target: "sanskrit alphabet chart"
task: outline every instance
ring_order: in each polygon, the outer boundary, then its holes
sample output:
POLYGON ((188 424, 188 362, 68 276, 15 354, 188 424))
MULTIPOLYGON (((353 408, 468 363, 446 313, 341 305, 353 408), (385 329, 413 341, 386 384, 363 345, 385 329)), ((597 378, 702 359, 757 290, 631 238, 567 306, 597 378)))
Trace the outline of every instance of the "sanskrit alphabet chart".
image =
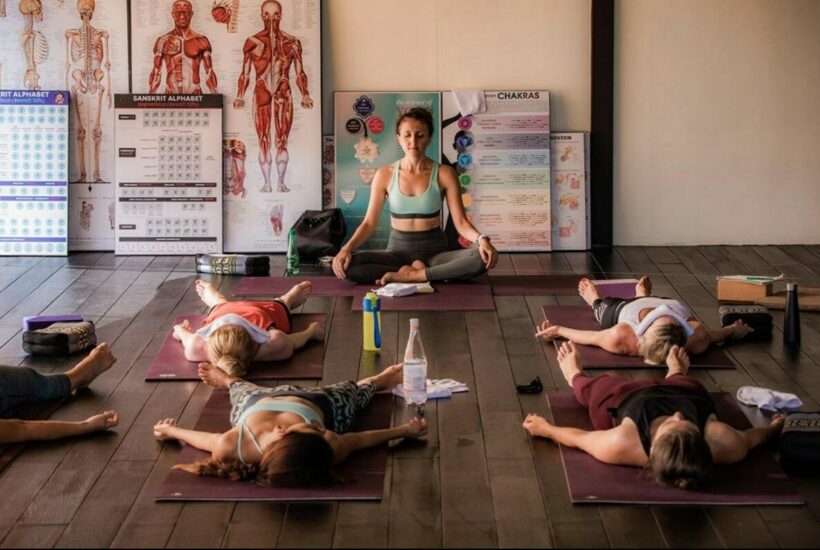
POLYGON ((68 250, 68 192, 68 135, 69 95, 67 91, 0 91, 0 255, 35 255, 64 256, 68 250))
POLYGON ((162 255, 212 253, 222 253, 222 172, 223 166, 222 143, 222 95, 137 95, 119 94, 115 96, 116 120, 116 211, 115 215, 116 253, 131 255, 162 255))

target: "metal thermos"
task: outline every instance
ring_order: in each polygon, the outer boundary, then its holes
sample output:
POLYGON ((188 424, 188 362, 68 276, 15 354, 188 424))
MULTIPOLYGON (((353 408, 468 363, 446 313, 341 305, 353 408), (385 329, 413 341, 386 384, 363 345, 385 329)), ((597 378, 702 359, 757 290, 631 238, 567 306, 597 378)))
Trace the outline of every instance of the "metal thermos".
POLYGON ((795 283, 787 283, 785 310, 783 338, 784 345, 799 345, 801 338, 798 299, 798 285, 795 283))

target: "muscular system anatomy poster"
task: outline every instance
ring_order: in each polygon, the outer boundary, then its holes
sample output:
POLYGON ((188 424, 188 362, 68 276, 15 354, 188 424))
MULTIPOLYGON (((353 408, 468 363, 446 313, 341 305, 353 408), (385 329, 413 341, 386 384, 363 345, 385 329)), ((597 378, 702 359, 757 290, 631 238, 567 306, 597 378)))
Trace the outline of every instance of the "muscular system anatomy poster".
POLYGON ((185 0, 132 0, 132 93, 219 93, 224 95, 223 187, 224 207, 224 248, 226 252, 270 252, 286 250, 288 229, 305 209, 321 209, 321 93, 320 0, 217 0, 213 2, 189 2, 185 0))
MULTIPOLYGON (((442 163, 452 165, 457 173, 467 216, 479 231, 490 236, 494 245, 501 251, 549 251, 551 245, 549 91, 529 91, 505 90, 485 92, 486 111, 465 116, 460 111, 452 93, 444 93, 442 123, 442 163)), ((447 231, 452 246, 468 247, 472 244, 457 238, 451 222, 447 231)))
POLYGON ((114 250, 113 208, 114 192, 112 183, 114 176, 114 121, 113 94, 128 92, 127 0, 0 0, 5 7, 0 14, 0 88, 29 90, 66 89, 71 93, 69 148, 69 246, 71 250, 114 250))

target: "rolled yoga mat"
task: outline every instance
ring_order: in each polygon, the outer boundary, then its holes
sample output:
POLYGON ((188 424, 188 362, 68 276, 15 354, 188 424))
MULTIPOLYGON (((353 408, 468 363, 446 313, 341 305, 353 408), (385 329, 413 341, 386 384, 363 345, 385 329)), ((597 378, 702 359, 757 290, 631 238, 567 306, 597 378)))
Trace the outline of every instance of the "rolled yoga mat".
MULTIPOLYGON (((420 293, 402 297, 381 297, 381 311, 472 311, 495 310, 495 303, 493 299, 490 286, 484 278, 478 281, 453 283, 433 283, 434 293, 420 293)), ((353 296, 352 311, 362 311, 362 298, 373 288, 369 286, 356 291, 353 296)))
MULTIPOLYGON (((335 467, 334 472, 344 481, 330 486, 312 487, 263 487, 249 481, 232 481, 209 476, 198 476, 179 470, 171 470, 155 498, 159 501, 182 500, 217 501, 307 501, 330 500, 382 500, 388 453, 386 444, 381 446, 352 453, 349 457, 335 467)), ((228 391, 214 391, 204 408, 195 429, 210 432, 224 432, 231 428, 229 422, 230 404, 228 391)), ((355 422, 353 431, 360 431, 389 428, 393 403, 392 394, 377 394, 355 422)), ((208 457, 209 453, 198 450, 186 444, 177 459, 178 464, 192 463, 208 457)))
MULTIPOLYGON (((316 341, 310 341, 303 348, 294 352, 291 358, 283 361, 253 362, 244 378, 250 381, 276 379, 320 379, 323 375, 324 343, 316 341)), ((197 375, 198 363, 189 361, 185 358, 182 344, 173 338, 173 327, 168 333, 146 376, 145 381, 176 381, 199 380, 197 375)), ((327 329, 325 314, 292 314, 293 331, 305 330, 312 321, 317 321, 327 329)), ((184 315, 176 318, 174 324, 178 324, 187 319, 195 329, 200 327, 206 315, 184 315)))
MULTIPOLYGON (((715 466, 708 487, 696 491, 679 489, 659 484, 645 474, 641 468, 609 465, 599 461, 581 450, 559 446, 571 502, 581 504, 620 503, 678 505, 803 505, 804 500, 776 462, 771 452, 764 448, 756 448, 740 463, 733 465, 715 466)), ((579 405, 571 392, 549 393, 547 398, 556 425, 592 430, 587 408, 579 405)), ((712 397, 716 407, 717 418, 739 429, 752 427, 730 394, 713 392, 712 397)))
MULTIPOLYGON (((640 357, 617 355, 595 346, 578 345, 584 368, 666 368, 666 365, 647 365, 640 357)), ((590 306, 552 306, 546 305, 542 307, 546 319, 555 324, 581 330, 601 330, 600 325, 595 319, 590 306)), ((736 368, 723 349, 711 345, 706 352, 695 355, 690 355, 691 368, 736 368)), ((553 342, 557 349, 564 340, 556 338, 553 342)))
POLYGON ((297 276, 295 277, 243 277, 233 289, 233 296, 265 296, 270 297, 279 296, 287 292, 295 285, 304 281, 310 281, 312 288, 311 294, 315 296, 352 296, 358 287, 371 288, 367 285, 358 285, 339 279, 334 276, 297 276))

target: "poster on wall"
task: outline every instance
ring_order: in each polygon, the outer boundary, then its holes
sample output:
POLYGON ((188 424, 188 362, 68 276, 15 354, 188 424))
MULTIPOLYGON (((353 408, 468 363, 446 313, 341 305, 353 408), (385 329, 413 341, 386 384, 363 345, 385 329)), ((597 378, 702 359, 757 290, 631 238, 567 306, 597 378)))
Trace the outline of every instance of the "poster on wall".
POLYGON ((552 250, 584 250, 589 248, 589 215, 588 146, 589 134, 581 132, 571 133, 551 133, 552 186, 552 250))
POLYGON ((222 172, 223 164, 222 137, 222 95, 183 95, 117 94, 116 99, 116 208, 115 217, 116 253, 132 255, 178 255, 222 252, 222 172))
POLYGON ((132 26, 132 92, 159 94, 177 94, 222 93, 225 98, 223 161, 226 173, 223 185, 225 252, 273 252, 286 250, 288 230, 305 209, 321 209, 321 67, 320 0, 292 0, 286 3, 269 0, 218 0, 214 2, 190 2, 186 0, 131 0, 132 26))
MULTIPOLYGON (((501 251, 549 251, 551 242, 550 211, 550 182, 549 91, 506 91, 484 91, 486 111, 463 116, 452 93, 444 93, 442 123, 442 163, 450 165, 456 170, 468 219, 482 232, 491 236, 493 244, 501 251)), ((466 248, 473 245, 457 235, 449 219, 447 232, 451 247, 460 246, 466 248)))
MULTIPOLYGON (((334 99, 335 115, 335 163, 336 205, 344 214, 349 238, 365 216, 370 194, 370 184, 378 168, 402 158, 403 153, 396 138, 395 124, 401 114, 413 107, 420 107, 432 111, 433 120, 439 120, 441 109, 439 92, 336 92, 334 99)), ((386 247, 390 232, 390 216, 386 205, 375 233, 362 248, 382 249, 386 247)), ((425 154, 431 158, 438 158, 440 154, 440 133, 438 127, 425 154)))
POLYGON ((113 94, 129 92, 127 0, 70 0, 66 1, 48 0, 16 1, 0 0, 6 7, 5 14, 0 10, 0 32, 4 38, 0 43, 0 88, 35 90, 46 89, 67 89, 71 94, 69 148, 69 249, 74 250, 96 250, 105 251, 114 249, 114 232, 108 213, 113 206, 114 150, 114 121, 113 94))
POLYGON ((68 227, 67 218, 68 134, 69 98, 67 91, 54 91, 0 90, 0 255, 66 255, 68 251, 68 227))

